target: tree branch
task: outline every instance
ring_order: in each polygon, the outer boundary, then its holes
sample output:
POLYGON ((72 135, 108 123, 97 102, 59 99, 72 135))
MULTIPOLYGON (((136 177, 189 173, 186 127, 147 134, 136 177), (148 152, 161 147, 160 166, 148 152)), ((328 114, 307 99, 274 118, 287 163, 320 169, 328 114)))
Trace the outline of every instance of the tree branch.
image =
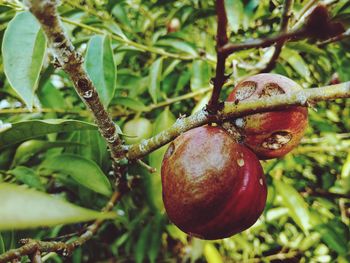
POLYGON ((350 28, 348 29, 344 32, 343 33, 336 36, 332 38, 326 40, 317 44, 317 45, 321 47, 326 45, 332 43, 343 40, 344 39, 350 37, 350 28))
POLYGON ((276 43, 281 41, 294 40, 299 40, 306 37, 306 30, 302 29, 297 29, 299 30, 294 30, 290 32, 282 33, 271 37, 252 39, 247 40, 244 42, 236 44, 232 43, 228 43, 222 47, 219 51, 220 52, 224 54, 229 55, 235 52, 242 50, 254 48, 268 47, 276 43))
POLYGON ((208 114, 205 108, 189 117, 177 119, 173 126, 149 139, 143 141, 139 144, 129 146, 127 156, 130 160, 139 158, 144 156, 173 140, 182 133, 199 126, 212 122, 221 122, 228 119, 236 118, 255 113, 281 109, 285 108, 287 106, 296 105, 307 106, 310 102, 314 103, 319 101, 332 100, 340 98, 350 98, 350 82, 344 82, 344 83, 317 88, 305 89, 291 93, 282 95, 278 95, 271 97, 262 99, 242 101, 237 104, 233 102, 226 102, 224 108, 215 115, 208 114))
POLYGON ((217 28, 217 34, 216 38, 217 44, 217 55, 216 72, 214 80, 214 86, 212 94, 207 107, 210 112, 215 113, 218 109, 218 103, 221 90, 226 80, 225 71, 225 64, 227 55, 219 51, 223 46, 227 44, 228 40, 227 33, 227 17, 225 9, 225 0, 217 0, 216 3, 217 21, 218 19, 217 28))
MULTIPOLYGON (((103 220, 96 220, 94 223, 87 227, 87 230, 74 241, 69 243, 70 242, 43 241, 28 239, 22 239, 20 242, 24 245, 19 248, 10 250, 0 255, 0 263, 5 263, 12 260, 20 258, 27 255, 33 255, 39 252, 61 252, 63 256, 67 256, 71 254, 74 249, 83 244, 92 238, 102 224, 103 220)), ((114 192, 109 201, 106 205, 102 210, 104 212, 110 211, 114 206, 117 201, 122 197, 122 193, 117 191, 118 192, 114 192)))
MULTIPOLYGON (((282 18, 281 19, 281 27, 280 32, 282 33, 286 33, 288 28, 289 22, 292 12, 292 8, 294 1, 295 0, 285 0, 284 2, 282 18)), ((261 72, 269 72, 275 67, 277 59, 278 59, 282 50, 283 46, 286 41, 283 39, 276 43, 274 52, 270 60, 266 66, 261 72)))
POLYGON ((31 12, 39 21, 43 29, 54 54, 55 58, 66 73, 68 74, 72 81, 76 90, 82 99, 93 114, 97 125, 101 133, 105 139, 111 151, 111 155, 113 160, 113 166, 115 175, 119 180, 121 177, 121 173, 118 164, 119 160, 125 155, 122 146, 122 141, 118 135, 116 126, 108 114, 101 101, 99 98, 97 91, 87 73, 83 67, 83 58, 75 49, 69 38, 66 35, 63 29, 56 6, 58 1, 56 0, 26 0, 27 4, 31 12))

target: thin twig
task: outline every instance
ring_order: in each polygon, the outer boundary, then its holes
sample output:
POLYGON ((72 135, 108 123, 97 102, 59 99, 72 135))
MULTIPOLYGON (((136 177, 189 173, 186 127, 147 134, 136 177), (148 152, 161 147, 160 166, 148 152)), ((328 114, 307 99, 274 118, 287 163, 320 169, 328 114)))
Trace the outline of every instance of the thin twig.
POLYGON ((215 113, 218 109, 218 103, 220 94, 222 87, 225 82, 227 78, 225 75, 225 64, 227 55, 221 52, 220 53, 220 49, 227 44, 228 40, 227 33, 227 17, 225 9, 225 0, 217 0, 216 3, 217 21, 218 19, 217 28, 217 34, 216 38, 217 44, 217 55, 216 72, 214 80, 214 88, 210 99, 207 107, 210 113, 215 113))
MULTIPOLYGON (((10 250, 0 255, 0 263, 5 263, 14 259, 20 258, 26 255, 31 255, 38 252, 59 252, 66 256, 70 255, 73 250, 79 246, 80 246, 92 238, 102 224, 103 220, 97 220, 92 224, 91 224, 83 234, 78 237, 75 241, 71 242, 42 241, 35 240, 29 239, 25 239, 21 240, 21 244, 25 244, 19 248, 10 250)), ((102 212, 107 212, 111 210, 119 199, 122 197, 122 193, 118 191, 114 192, 109 201, 106 205, 102 210, 102 212)))
POLYGON ((212 122, 221 122, 227 119, 237 118, 243 116, 259 112, 264 112, 272 110, 281 109, 287 106, 295 105, 308 106, 310 102, 315 103, 319 101, 332 100, 340 98, 350 98, 350 82, 345 82, 340 84, 317 88, 305 89, 287 94, 273 96, 268 98, 253 100, 241 101, 237 104, 233 102, 226 102, 224 108, 215 115, 209 115, 205 108, 204 109, 186 118, 179 118, 174 125, 151 138, 143 141, 139 144, 129 146, 128 154, 127 155, 129 159, 137 159, 142 157, 164 145, 174 139, 182 133, 199 126, 212 122))
MULTIPOLYGON (((286 33, 288 29, 289 22, 292 14, 292 9, 294 0, 285 0, 284 2, 282 18, 281 19, 281 27, 280 32, 282 33, 286 33)), ((282 39, 276 43, 274 52, 270 60, 266 66, 261 72, 269 72, 275 67, 277 59, 279 57, 286 40, 282 39)))
POLYGON ((336 36, 332 38, 326 40, 317 44, 317 45, 321 47, 326 45, 332 43, 343 40, 344 39, 350 37, 350 28, 348 29, 344 32, 343 33, 336 36))
POLYGON ((256 48, 267 47, 272 45, 280 41, 295 40, 299 40, 306 37, 306 31, 302 29, 298 29, 300 30, 296 30, 284 33, 269 37, 253 39, 248 40, 244 42, 236 44, 232 43, 229 43, 223 46, 219 51, 220 52, 227 55, 231 54, 238 51, 247 49, 256 48))
POLYGON ((31 12, 39 21, 43 29, 54 54, 55 58, 63 69, 69 76, 73 83, 75 88, 82 99, 94 115, 96 123, 102 135, 105 139, 110 149, 113 162, 113 167, 114 173, 118 181, 121 179, 121 172, 118 164, 119 160, 123 158, 124 152, 122 145, 122 141, 118 135, 117 128, 104 107, 98 95, 97 91, 83 66, 83 59, 79 53, 78 54, 70 40, 66 35, 63 29, 57 9, 57 1, 47 0, 43 1, 35 0, 28 0, 27 3, 31 12))

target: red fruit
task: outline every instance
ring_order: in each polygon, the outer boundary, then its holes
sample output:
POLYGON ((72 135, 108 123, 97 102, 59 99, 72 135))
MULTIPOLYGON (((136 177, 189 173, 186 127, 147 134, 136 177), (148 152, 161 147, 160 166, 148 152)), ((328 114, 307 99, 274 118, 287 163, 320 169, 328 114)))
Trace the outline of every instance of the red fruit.
POLYGON ((205 239, 216 239, 225 238, 242 231, 252 226, 263 212, 266 202, 267 188, 262 168, 255 154, 246 147, 235 142, 227 132, 220 127, 204 126, 189 131, 181 135, 171 143, 164 157, 161 172, 164 204, 170 220, 182 230, 191 235, 205 239))
POLYGON ((170 33, 176 32, 179 31, 180 27, 181 27, 181 23, 179 19, 177 18, 172 18, 167 24, 167 32, 170 33))
MULTIPOLYGON (((257 154, 260 159, 269 159, 283 156, 289 152, 298 145, 307 127, 308 119, 308 112, 306 107, 298 106, 290 106, 282 110, 278 110, 264 113, 259 113, 236 119, 234 123, 240 130, 243 136, 243 142, 253 150, 257 154)), ((285 94, 302 89, 299 85, 290 79, 277 74, 259 74, 254 76, 249 77, 238 84, 229 96, 227 101, 238 101, 263 98, 281 94, 285 94)))

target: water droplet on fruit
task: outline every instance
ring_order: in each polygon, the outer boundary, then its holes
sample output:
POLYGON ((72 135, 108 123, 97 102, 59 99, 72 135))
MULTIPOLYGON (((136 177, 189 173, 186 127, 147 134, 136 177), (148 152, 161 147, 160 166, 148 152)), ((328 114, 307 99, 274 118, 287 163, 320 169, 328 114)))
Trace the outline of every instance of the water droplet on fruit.
POLYGON ((235 125, 239 128, 244 128, 245 124, 245 120, 243 118, 239 118, 235 120, 235 125))
POLYGON ((261 177, 259 180, 260 185, 263 185, 263 179, 261 177))
POLYGON ((238 158, 237 163, 240 167, 243 167, 245 163, 244 160, 245 159, 239 159, 238 158))
POLYGON ((87 90, 89 91, 85 91, 82 96, 86 99, 91 98, 93 94, 93 91, 91 90, 87 90))

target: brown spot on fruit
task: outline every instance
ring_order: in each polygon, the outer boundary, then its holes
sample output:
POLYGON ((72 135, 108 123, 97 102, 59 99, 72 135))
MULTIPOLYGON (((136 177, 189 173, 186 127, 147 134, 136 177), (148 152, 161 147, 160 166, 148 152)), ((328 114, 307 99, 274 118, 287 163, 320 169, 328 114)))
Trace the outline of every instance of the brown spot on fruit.
POLYGON ((276 95, 285 94, 284 90, 276 83, 267 83, 263 88, 260 94, 259 93, 259 98, 271 97, 272 96, 276 95))
POLYGON ((165 208, 170 220, 182 230, 191 235, 205 239, 215 239, 224 238, 240 232, 252 226, 261 214, 265 206, 267 191, 263 170, 255 154, 246 147, 238 143, 224 130, 217 126, 204 126, 196 128, 184 133, 173 141, 174 147, 170 145, 172 154, 164 158, 161 170, 163 198, 165 208))
MULTIPOLYGON (((298 145, 307 127, 308 119, 308 111, 306 107, 298 106, 289 106, 284 109, 261 113, 253 114, 240 119, 231 120, 239 130, 243 138, 243 142, 257 154, 260 159, 266 159, 282 157, 298 145), (288 135, 281 133, 281 131, 288 131, 288 135)), ((277 74, 264 73, 249 77, 238 84, 228 97, 227 101, 235 101, 237 98, 237 91, 245 88, 247 82, 256 83, 256 89, 249 99, 256 99, 277 96, 275 95, 286 94, 302 89, 297 83, 290 79, 277 74)))
POLYGON ((172 142, 171 142, 166 152, 165 153, 164 158, 168 158, 173 154, 175 147, 174 143, 172 142))
POLYGON ((262 143, 262 147, 267 148, 265 149, 276 150, 281 148, 285 145, 292 139, 292 135, 290 133, 283 131, 278 132, 274 133, 269 137, 262 143))
POLYGON ((240 88, 237 88, 236 93, 236 100, 240 101, 249 98, 255 91, 257 87, 257 86, 256 82, 250 81, 245 81, 247 82, 243 82, 240 88))

